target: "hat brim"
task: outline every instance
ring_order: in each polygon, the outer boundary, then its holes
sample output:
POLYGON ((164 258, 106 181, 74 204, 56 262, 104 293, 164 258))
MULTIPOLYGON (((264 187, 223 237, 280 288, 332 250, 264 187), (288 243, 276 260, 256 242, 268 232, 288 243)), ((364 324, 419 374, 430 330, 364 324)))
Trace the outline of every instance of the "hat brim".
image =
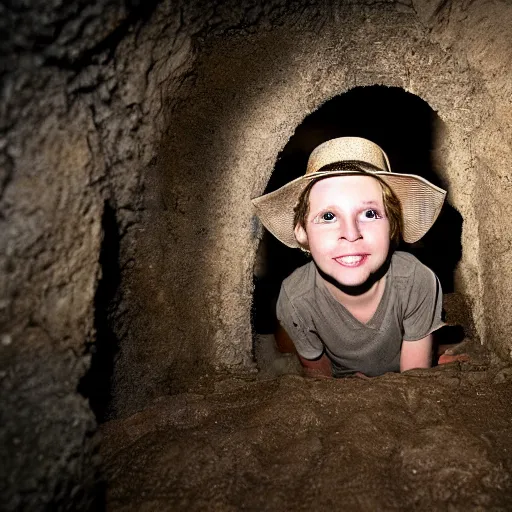
MULTIPOLYGON (((365 174, 376 175, 388 184, 400 200, 402 209, 404 228, 402 235, 405 242, 413 243, 421 239, 432 226, 440 213, 446 194, 444 190, 434 185, 424 178, 414 175, 393 173, 386 171, 379 171, 365 174)), ((334 171, 324 172, 320 171, 295 179, 277 190, 259 197, 252 200, 258 216, 264 225, 276 238, 289 247, 294 248, 300 247, 294 235, 294 210, 301 193, 310 181, 327 176, 354 175, 354 171, 334 171)))

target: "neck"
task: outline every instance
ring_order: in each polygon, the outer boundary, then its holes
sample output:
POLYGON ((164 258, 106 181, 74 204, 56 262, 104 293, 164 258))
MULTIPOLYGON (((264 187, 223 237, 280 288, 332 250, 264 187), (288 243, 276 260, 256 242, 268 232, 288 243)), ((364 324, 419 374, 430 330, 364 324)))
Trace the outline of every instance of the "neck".
POLYGON ((357 286, 346 286, 338 282, 333 278, 325 273, 317 266, 318 271, 330 292, 336 300, 343 304, 361 304, 374 299, 376 295, 381 294, 382 286, 385 282, 385 276, 389 268, 391 257, 391 253, 382 266, 362 284, 357 286))
POLYGON ((364 292, 356 294, 351 293, 347 293, 339 287, 334 285, 329 281, 323 279, 327 288, 331 294, 337 301, 346 306, 351 306, 355 307, 359 306, 363 306, 368 303, 373 302, 377 297, 381 295, 382 288, 385 283, 385 276, 379 280, 371 284, 373 285, 364 291, 364 292))

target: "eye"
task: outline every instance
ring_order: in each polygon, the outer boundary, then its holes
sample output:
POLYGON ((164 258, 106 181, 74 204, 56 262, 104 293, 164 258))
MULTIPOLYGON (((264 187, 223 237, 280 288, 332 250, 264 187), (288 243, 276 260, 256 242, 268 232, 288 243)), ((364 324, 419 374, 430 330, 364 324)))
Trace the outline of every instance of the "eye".
POLYGON ((368 210, 364 210, 361 214, 361 220, 365 221, 381 219, 382 217, 378 212, 377 210, 373 209, 366 209, 368 210))
POLYGON ((336 217, 335 216, 332 212, 325 212, 319 216, 322 221, 328 222, 331 222, 335 220, 336 217))
POLYGON ((324 211, 316 216, 313 222, 317 224, 330 223, 332 223, 336 221, 336 215, 331 211, 324 211))

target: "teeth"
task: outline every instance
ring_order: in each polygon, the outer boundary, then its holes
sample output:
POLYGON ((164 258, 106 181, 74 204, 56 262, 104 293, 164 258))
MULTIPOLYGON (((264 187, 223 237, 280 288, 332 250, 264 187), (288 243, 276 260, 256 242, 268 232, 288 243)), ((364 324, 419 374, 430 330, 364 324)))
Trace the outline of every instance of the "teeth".
POLYGON ((363 258, 363 256, 359 255, 352 255, 350 256, 346 256, 338 258, 342 263, 347 264, 355 264, 360 262, 363 258))

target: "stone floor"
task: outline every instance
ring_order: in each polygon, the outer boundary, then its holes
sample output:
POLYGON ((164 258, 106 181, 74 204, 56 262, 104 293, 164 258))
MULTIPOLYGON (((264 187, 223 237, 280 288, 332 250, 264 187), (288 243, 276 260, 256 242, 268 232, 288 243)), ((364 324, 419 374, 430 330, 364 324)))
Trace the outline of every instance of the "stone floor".
POLYGON ((470 362, 457 362, 426 370, 387 375, 369 380, 350 378, 337 380, 307 379, 288 370, 277 376, 262 372, 258 375, 205 377, 186 393, 160 397, 144 410, 127 418, 102 425, 104 470, 107 481, 107 511, 239 511, 426 510, 503 511, 512 509, 512 367, 503 364, 484 362, 472 358, 470 362))

